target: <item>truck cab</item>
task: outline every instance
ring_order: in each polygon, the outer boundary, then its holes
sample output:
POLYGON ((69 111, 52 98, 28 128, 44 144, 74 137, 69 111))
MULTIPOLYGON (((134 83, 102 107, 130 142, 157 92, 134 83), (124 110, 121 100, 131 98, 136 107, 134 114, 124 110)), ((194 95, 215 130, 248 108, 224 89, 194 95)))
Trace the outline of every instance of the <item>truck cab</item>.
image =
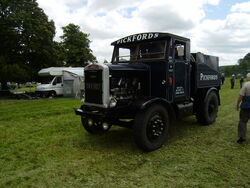
POLYGON ((211 124, 215 121, 217 114, 219 102, 219 98, 220 82, 218 64, 218 57, 205 55, 201 53, 190 54, 190 39, 172 34, 168 33, 140 33, 122 38, 112 43, 114 47, 111 64, 103 64, 97 63, 89 65, 85 67, 85 95, 83 100, 83 104, 80 108, 75 110, 76 114, 81 116, 83 126, 89 132, 94 134, 106 132, 113 125, 118 125, 132 128, 136 144, 142 149, 148 151, 154 150, 162 146, 167 137, 168 128, 171 122, 176 119, 188 115, 196 115, 198 122, 206 125, 211 124))
POLYGON ((37 95, 41 96, 42 97, 53 96, 63 95, 63 89, 62 76, 56 76, 52 77, 46 77, 48 78, 46 83, 46 81, 36 87, 36 91, 37 95))
POLYGON ((186 38, 174 35, 163 33, 144 33, 140 34, 126 37, 115 42, 111 44, 114 45, 114 51, 112 61, 112 63, 142 63, 148 66, 150 70, 150 90, 148 94, 149 96, 160 97, 165 99, 170 102, 175 101, 187 99, 190 97, 190 63, 190 40, 186 38))

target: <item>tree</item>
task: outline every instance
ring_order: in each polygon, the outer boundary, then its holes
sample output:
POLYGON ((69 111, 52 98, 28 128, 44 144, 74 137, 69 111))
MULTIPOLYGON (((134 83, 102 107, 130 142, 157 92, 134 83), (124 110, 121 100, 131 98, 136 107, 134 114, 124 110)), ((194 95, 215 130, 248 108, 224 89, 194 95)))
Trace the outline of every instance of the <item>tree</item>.
POLYGON ((245 74, 250 71, 250 53, 247 54, 243 57, 245 58, 243 58, 238 61, 239 63, 239 68, 241 73, 244 74, 245 74))
POLYGON ((240 65, 240 63, 241 63, 243 59, 241 57, 237 62, 238 65, 240 65))
POLYGON ((249 53, 245 55, 241 62, 242 63, 246 63, 250 64, 250 51, 249 53))
POLYGON ((63 31, 63 35, 61 36, 62 42, 62 46, 64 50, 65 55, 64 60, 65 58, 65 65, 68 66, 85 66, 90 61, 95 61, 95 59, 96 59, 92 53, 92 51, 89 46, 90 42, 89 38, 88 40, 89 35, 80 31, 80 27, 76 25, 72 24, 68 24, 67 26, 63 27, 62 26, 63 31))
POLYGON ((55 30, 54 22, 48 20, 48 18, 41 8, 38 7, 36 0, 1 0, 0 3, 0 74, 0 81, 4 87, 7 81, 12 81, 19 82, 26 81, 29 79, 35 79, 39 70, 45 67, 56 65, 58 62, 53 53, 56 53, 54 48, 56 44, 53 41, 55 30))
POLYGON ((230 75, 234 74, 238 73, 238 67, 240 66, 234 65, 230 65, 228 66, 224 66, 224 71, 223 71, 225 74, 225 76, 232 76, 230 75))

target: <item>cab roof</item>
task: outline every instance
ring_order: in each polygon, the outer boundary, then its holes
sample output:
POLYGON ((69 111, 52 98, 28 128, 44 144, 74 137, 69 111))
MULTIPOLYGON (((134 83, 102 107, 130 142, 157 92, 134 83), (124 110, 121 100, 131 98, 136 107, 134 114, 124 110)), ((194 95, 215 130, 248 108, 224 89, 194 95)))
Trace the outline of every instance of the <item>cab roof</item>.
POLYGON ((145 41, 155 40, 162 39, 170 38, 174 38, 185 41, 190 41, 190 39, 176 35, 169 33, 153 32, 149 32, 147 33, 141 33, 135 34, 122 38, 111 43, 113 46, 125 44, 138 42, 145 41))

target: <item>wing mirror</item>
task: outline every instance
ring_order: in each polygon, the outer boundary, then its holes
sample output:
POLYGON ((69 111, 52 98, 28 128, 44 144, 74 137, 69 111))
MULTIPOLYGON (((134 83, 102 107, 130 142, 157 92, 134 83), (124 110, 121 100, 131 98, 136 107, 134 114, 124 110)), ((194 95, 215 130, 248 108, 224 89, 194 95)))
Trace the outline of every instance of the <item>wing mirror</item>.
POLYGON ((177 51, 178 57, 183 57, 184 55, 184 46, 178 46, 176 47, 177 51))

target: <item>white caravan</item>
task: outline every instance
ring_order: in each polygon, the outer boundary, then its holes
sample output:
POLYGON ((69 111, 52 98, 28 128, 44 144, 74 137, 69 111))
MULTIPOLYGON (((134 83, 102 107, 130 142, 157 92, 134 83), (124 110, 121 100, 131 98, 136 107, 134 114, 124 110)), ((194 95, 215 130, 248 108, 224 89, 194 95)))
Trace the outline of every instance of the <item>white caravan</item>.
POLYGON ((63 76, 64 71, 70 72, 83 77, 84 73, 84 68, 82 67, 49 67, 51 68, 47 68, 41 69, 38 73, 38 75, 43 77, 46 78, 46 81, 42 82, 42 84, 38 85, 36 89, 36 93, 41 96, 43 97, 54 96, 63 95, 64 91, 64 87, 63 76))

